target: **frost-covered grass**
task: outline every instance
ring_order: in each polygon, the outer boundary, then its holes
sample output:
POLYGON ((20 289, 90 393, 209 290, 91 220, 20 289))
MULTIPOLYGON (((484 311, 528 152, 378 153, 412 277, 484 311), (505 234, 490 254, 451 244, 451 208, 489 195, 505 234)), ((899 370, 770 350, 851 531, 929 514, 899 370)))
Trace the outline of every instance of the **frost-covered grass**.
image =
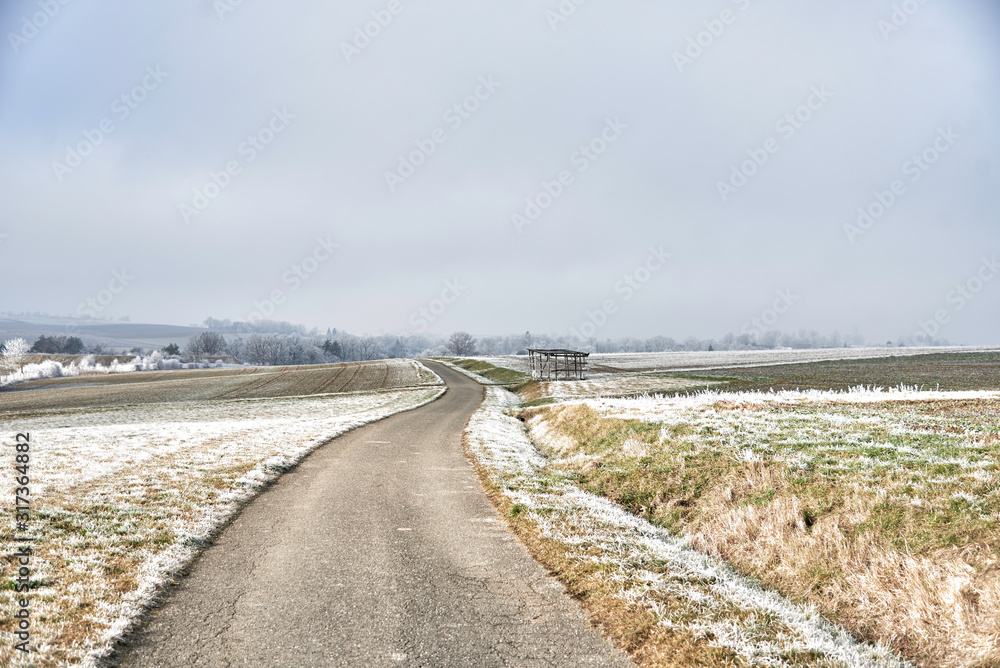
MULTIPOLYGON (((603 418, 634 420, 658 427, 650 447, 675 454, 711 452, 739 463, 779 464, 798 475, 812 474, 842 490, 875 491, 883 499, 920 507, 925 513, 936 507, 944 516, 937 519, 953 527, 928 546, 949 548, 957 537, 957 517, 956 499, 966 500, 972 509, 988 502, 990 511, 978 513, 983 522, 1000 518, 1000 498, 994 498, 1000 481, 1000 411, 1000 392, 979 391, 961 392, 918 391, 913 388, 858 388, 848 392, 797 392, 757 393, 702 392, 684 396, 586 400, 582 403, 603 418)), ((915 537, 917 547, 924 547, 931 536, 915 537)))
MULTIPOLYGON (((28 531, 37 538, 31 597, 33 646, 38 652, 26 661, 6 642, 0 646, 0 664, 19 666, 92 665, 105 655, 173 579, 247 500, 317 447, 352 428, 431 401, 444 391, 439 385, 346 394, 120 404, 0 414, 0 429, 5 435, 0 457, 14 465, 13 433, 31 432, 32 521, 28 531)), ((7 569, 0 597, 0 609, 13 610, 15 597, 7 569)), ((7 557, 14 552, 10 525, 6 527, 2 550, 7 557)), ((376 375, 380 384, 393 374, 384 364, 376 375)), ((12 630, 12 620, 6 616, 0 623, 4 636, 12 630)), ((12 518, 10 500, 7 496, 0 511, 12 518)), ((49 390, 12 394, 44 397, 49 390)))
POLYGON ((647 394, 651 392, 672 392, 693 391, 717 384, 722 381, 708 381, 680 376, 629 374, 621 374, 614 377, 601 377, 578 381, 541 381, 525 395, 540 399, 565 400, 579 398, 617 397, 627 395, 647 394))
POLYGON ((658 421, 674 419, 686 415, 685 411, 709 409, 736 409, 844 404, 880 404, 906 402, 921 402, 993 399, 1000 399, 1000 391, 955 391, 947 392, 927 390, 906 386, 889 388, 857 386, 844 391, 798 390, 736 392, 711 390, 665 396, 661 395, 649 395, 620 399, 612 398, 585 402, 606 417, 625 417, 647 421, 658 421))
POLYGON ((985 666, 1000 663, 1000 534, 995 530, 1000 516, 1000 392, 932 392, 903 387, 894 389, 860 388, 847 392, 704 392, 686 396, 590 399, 526 411, 533 435, 557 467, 583 488, 605 496, 693 545, 794 598, 809 602, 862 637, 883 642, 921 666, 985 666))
POLYGON ((434 358, 434 360, 470 377, 485 385, 501 385, 509 387, 522 384, 530 380, 530 375, 504 367, 500 367, 472 358, 434 358))
MULTIPOLYGON (((520 400, 501 388, 489 387, 484 403, 471 420, 466 431, 467 448, 491 488, 502 497, 512 520, 527 525, 560 556, 548 558, 559 563, 558 571, 591 607, 632 619, 597 620, 643 664, 690 665, 810 665, 895 666, 904 665, 886 649, 859 643, 843 630, 823 620, 814 608, 798 606, 748 580, 689 544, 603 498, 581 490, 566 473, 553 469, 527 436, 523 424, 514 416, 520 400), (622 630, 645 624, 639 634, 622 630)), ((529 536, 528 544, 540 544, 529 536)))

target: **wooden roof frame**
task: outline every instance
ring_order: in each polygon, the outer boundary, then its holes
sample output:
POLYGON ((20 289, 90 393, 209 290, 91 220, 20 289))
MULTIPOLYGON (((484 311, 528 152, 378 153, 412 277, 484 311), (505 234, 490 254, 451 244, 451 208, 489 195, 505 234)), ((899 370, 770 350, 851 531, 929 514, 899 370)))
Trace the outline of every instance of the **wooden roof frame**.
POLYGON ((585 380, 588 366, 588 358, 590 353, 565 349, 540 349, 528 348, 530 366, 533 379, 542 380, 585 380))

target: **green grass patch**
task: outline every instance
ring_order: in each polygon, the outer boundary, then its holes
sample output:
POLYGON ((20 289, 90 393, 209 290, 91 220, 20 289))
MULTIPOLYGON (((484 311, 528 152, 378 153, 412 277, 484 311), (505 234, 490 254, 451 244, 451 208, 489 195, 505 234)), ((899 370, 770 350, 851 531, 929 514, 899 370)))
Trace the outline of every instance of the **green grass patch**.
POLYGON ((526 383, 531 380, 530 374, 502 367, 499 367, 483 361, 469 358, 430 358, 436 360, 449 362, 459 367, 477 374, 506 387, 515 388, 526 383))

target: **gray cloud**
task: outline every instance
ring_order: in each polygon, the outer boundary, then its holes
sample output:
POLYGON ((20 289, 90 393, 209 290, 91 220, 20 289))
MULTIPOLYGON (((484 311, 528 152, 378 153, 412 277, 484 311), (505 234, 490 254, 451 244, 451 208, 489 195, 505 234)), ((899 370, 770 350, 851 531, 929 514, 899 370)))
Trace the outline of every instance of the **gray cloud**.
MULTIPOLYGON (((553 29, 547 15, 559 2, 400 2, 400 10, 348 63, 343 50, 389 0, 345 6, 306 1, 293 7, 245 0, 220 19, 211 1, 123 7, 69 2, 29 39, 16 40, 41 5, 19 0, 0 11, 6 50, 0 58, 0 176, 6 184, 0 257, 5 269, 0 309, 69 313, 127 266, 137 278, 108 310, 140 320, 191 323, 210 315, 242 320, 273 290, 291 288, 281 276, 314 248, 318 236, 332 235, 342 248, 282 304, 275 317, 360 332, 406 332, 411 315, 457 277, 469 287, 432 328, 567 333, 616 292, 616 284, 644 262, 649 246, 663 246, 673 258, 610 318, 600 335, 715 336, 738 329, 788 288, 799 297, 775 327, 860 330, 874 340, 908 335, 947 303, 952 289, 976 274, 984 255, 1000 254, 998 212, 998 10, 989 2, 768 3, 715 1, 711 3, 587 2, 553 29), (519 235, 512 220, 565 169, 574 179, 519 235), (52 166, 109 118, 115 128, 60 182, 52 166), (439 130, 447 137, 392 193, 384 176, 439 130), (844 230, 897 179, 907 188, 860 237, 844 230), (904 166, 949 127, 959 139, 914 181, 904 166), (574 156, 615 118, 629 127, 582 171, 574 156), (446 112, 475 93, 483 76, 500 85, 456 126, 446 112), (276 107, 296 117, 249 161, 248 136, 264 137, 276 107), (187 224, 178 209, 214 180, 226 182, 207 207, 187 224), (767 159, 724 202, 718 188, 764 149, 767 159), (120 100, 140 86, 152 66, 167 75, 122 117, 120 100), (800 112, 818 86, 832 92, 828 100, 800 112), (892 27, 894 7, 920 8, 892 27), (240 173, 219 177, 234 160, 240 173)), ((950 315, 940 334, 956 342, 994 343, 999 280, 950 315)))

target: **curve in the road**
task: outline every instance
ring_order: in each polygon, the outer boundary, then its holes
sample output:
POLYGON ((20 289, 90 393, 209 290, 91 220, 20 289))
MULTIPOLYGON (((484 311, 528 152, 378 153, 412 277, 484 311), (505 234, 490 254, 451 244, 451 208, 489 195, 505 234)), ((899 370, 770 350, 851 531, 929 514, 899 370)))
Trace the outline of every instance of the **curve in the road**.
POLYGON ((482 388, 469 378, 436 364, 433 368, 446 382, 449 390, 434 403, 352 431, 319 449, 248 506, 207 551, 135 639, 120 665, 133 667, 248 666, 626 666, 633 664, 598 635, 582 610, 511 535, 486 496, 462 450, 461 433, 482 399, 482 388))

